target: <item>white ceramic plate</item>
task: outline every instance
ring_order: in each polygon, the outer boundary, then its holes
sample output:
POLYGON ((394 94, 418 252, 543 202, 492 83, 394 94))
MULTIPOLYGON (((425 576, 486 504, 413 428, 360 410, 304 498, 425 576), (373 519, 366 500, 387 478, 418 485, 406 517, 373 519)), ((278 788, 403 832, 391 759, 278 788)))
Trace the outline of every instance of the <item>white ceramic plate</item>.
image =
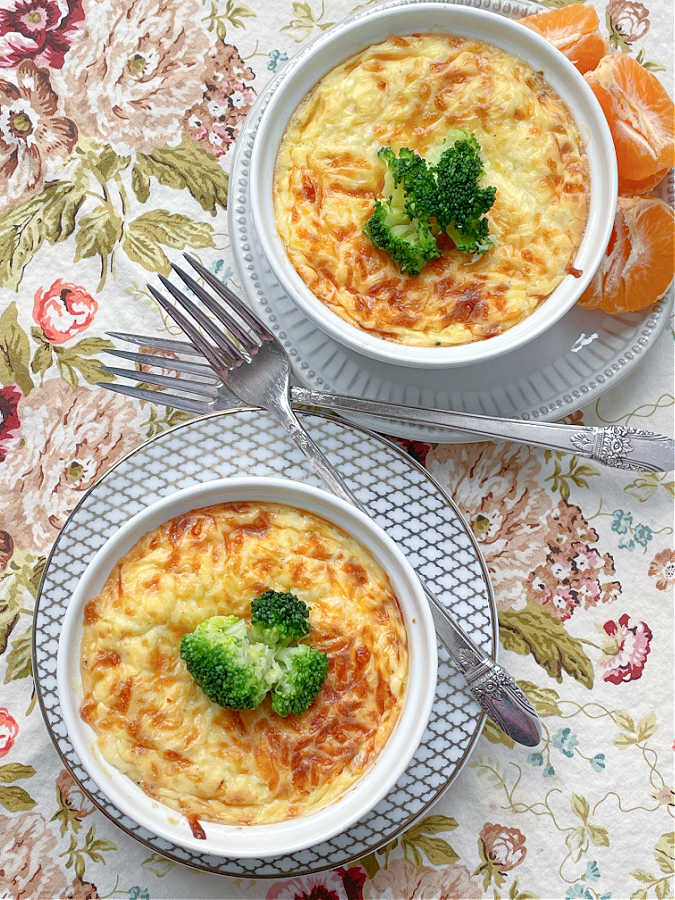
MULTIPOLYGON (((250 215, 249 178, 251 154, 257 123, 278 78, 264 90, 246 120, 236 148, 230 181, 229 224, 233 252, 243 290, 252 306, 283 343, 293 363, 296 378, 305 386, 394 402, 541 421, 557 420, 591 401, 621 380, 644 356, 668 320, 672 306, 672 293, 654 308, 617 317, 573 307, 555 326, 521 349, 488 362, 450 369, 421 371, 371 360, 341 345, 316 326, 291 299, 267 263, 250 215)), ((382 422, 362 416, 351 416, 359 424, 405 438, 427 441, 468 441, 467 436, 393 422, 384 428, 382 422)), ((475 0, 475 4, 513 18, 541 11, 539 6, 526 0, 475 0)), ((672 203, 672 181, 663 196, 672 203)))
POLYGON ((284 479, 264 478, 236 478, 213 481, 185 488, 150 505, 127 521, 98 551, 83 574, 69 604, 59 642, 57 668, 59 699, 68 733, 78 755, 96 784, 127 816, 164 839, 190 849, 221 856, 251 858, 292 853, 333 837, 366 814, 389 792, 412 758, 425 730, 435 693, 437 669, 436 635, 429 607, 416 575, 399 548, 378 525, 354 507, 320 489, 284 479), (277 502, 299 507, 322 516, 339 526, 368 548, 387 573, 403 613, 408 638, 409 664, 406 694, 399 720, 372 768, 356 784, 334 803, 312 815, 268 825, 252 826, 230 826, 202 821, 206 839, 195 838, 184 816, 146 795, 132 780, 104 760, 96 748, 95 732, 80 717, 79 710, 83 695, 80 668, 83 606, 101 590, 114 565, 145 534, 176 515, 216 503, 244 500, 277 502))
POLYGON ((594 274, 604 254, 613 225, 617 192, 617 170, 614 146, 604 114, 589 86, 571 62, 539 34, 482 8, 436 0, 397 0, 364 10, 325 32, 286 65, 257 124, 251 159, 249 194, 252 218, 265 256, 285 289, 307 316, 331 337, 355 351, 382 362, 428 370, 486 362, 520 347, 552 327, 574 304, 594 274), (589 208, 585 231, 572 263, 582 275, 568 275, 531 315, 501 335, 486 340, 448 347, 415 347, 384 340, 346 322, 323 303, 306 286, 291 263, 276 228, 273 200, 273 179, 278 149, 288 122, 297 105, 324 74, 355 53, 394 34, 409 34, 415 32, 444 32, 470 38, 478 38, 503 49, 544 72, 547 81, 567 105, 585 142, 590 172, 589 208))

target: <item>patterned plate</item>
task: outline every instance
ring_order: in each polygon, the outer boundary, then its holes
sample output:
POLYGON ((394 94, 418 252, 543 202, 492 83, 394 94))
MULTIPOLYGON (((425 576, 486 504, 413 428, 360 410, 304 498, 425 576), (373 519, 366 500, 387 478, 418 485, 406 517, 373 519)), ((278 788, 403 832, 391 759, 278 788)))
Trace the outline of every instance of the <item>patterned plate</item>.
MULTIPOLYGON (((616 317, 575 307, 563 319, 532 343, 489 362, 443 370, 420 370, 378 362, 354 352, 326 335, 296 306, 272 272, 263 253, 249 211, 249 164, 258 121, 271 95, 286 69, 265 88, 249 113, 238 140, 230 181, 229 228, 234 256, 248 299, 287 348, 299 380, 308 387, 392 402, 532 420, 556 420, 585 405, 624 377, 657 339, 672 310, 672 292, 655 308, 616 317)), ((383 428, 382 422, 350 414, 349 419, 374 429, 416 440, 448 442, 453 440, 467 442, 467 436, 393 422, 383 428)), ((472 0, 466 3, 514 18, 542 10, 540 6, 527 0, 472 0)), ((672 184, 663 188, 664 198, 672 202, 672 184)), ((307 51, 301 51, 286 66, 293 66, 307 51)), ((395 0, 391 6, 423 0, 395 0)))
MULTIPOLYGON (((321 484, 277 423, 264 413, 239 409, 192 421, 159 435, 119 462, 83 497, 59 535, 46 566, 35 609, 33 657, 38 696, 47 728, 64 763, 99 809, 118 826, 156 852, 196 868, 233 876, 272 877, 311 872, 345 865, 393 839, 429 809, 455 779, 472 750, 484 720, 479 707, 468 694, 462 677, 450 664, 444 649, 440 646, 437 694, 428 727, 412 762, 390 793, 375 809, 346 832, 313 848, 285 856, 261 859, 227 859, 183 849, 142 828, 115 807, 88 776, 72 746, 62 720, 57 691, 56 662, 60 626, 73 590, 90 559, 122 522, 150 503, 188 485, 234 475, 280 475, 308 483, 321 484)), ((412 563, 480 645, 494 656, 497 632, 496 610, 485 564, 468 525, 452 501, 425 470, 388 440, 326 417, 307 416, 310 431, 376 521, 403 547, 412 563)))

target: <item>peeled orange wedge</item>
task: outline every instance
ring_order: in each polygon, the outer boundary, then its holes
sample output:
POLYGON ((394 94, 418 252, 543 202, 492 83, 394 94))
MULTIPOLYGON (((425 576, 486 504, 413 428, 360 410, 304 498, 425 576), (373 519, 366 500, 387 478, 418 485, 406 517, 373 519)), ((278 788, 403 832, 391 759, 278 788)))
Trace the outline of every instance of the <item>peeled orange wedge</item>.
POLYGON ((595 67, 608 50, 607 43, 600 33, 598 16, 595 7, 577 3, 519 19, 521 24, 539 33, 559 50, 566 55, 582 74, 595 67))
POLYGON ((650 189, 643 186, 661 172, 661 177, 675 163, 675 106, 658 79, 634 59, 619 50, 604 57, 593 71, 587 73, 585 77, 605 113, 616 148, 621 193, 623 183, 627 183, 632 193, 631 182, 640 185, 638 192, 650 189))
POLYGON ((619 189, 622 195, 628 196, 632 196, 648 194, 660 183, 670 170, 669 165, 667 167, 657 172, 653 175, 645 179, 639 180, 635 180, 624 178, 619 178, 619 189))
POLYGON ((600 309, 610 313, 622 313, 641 309, 655 302, 663 296, 672 281, 675 263, 674 211, 669 205, 654 197, 622 197, 618 199, 617 211, 613 229, 604 259, 590 284, 579 301, 579 305, 588 309, 600 309))
POLYGON ((569 58, 586 79, 603 109, 616 148, 620 193, 614 225, 605 256, 592 281, 578 302, 583 307, 619 314, 644 308, 659 300, 672 282, 675 265, 674 210, 658 198, 646 196, 666 175, 675 162, 675 107, 659 80, 633 58, 621 51, 607 54, 608 45, 600 33, 597 13, 594 7, 576 3, 520 19, 521 24, 539 33, 569 58))

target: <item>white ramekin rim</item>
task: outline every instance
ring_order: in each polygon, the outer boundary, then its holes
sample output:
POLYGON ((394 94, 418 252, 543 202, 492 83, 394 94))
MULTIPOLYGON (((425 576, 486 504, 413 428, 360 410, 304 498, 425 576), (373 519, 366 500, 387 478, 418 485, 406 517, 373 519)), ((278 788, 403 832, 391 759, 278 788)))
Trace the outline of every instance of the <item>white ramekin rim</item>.
POLYGON ((64 617, 57 656, 57 678, 60 706, 70 739, 86 770, 106 796, 126 815, 156 835, 182 847, 225 857, 263 857, 295 852, 333 837, 370 811, 391 789, 413 756, 425 730, 435 694, 437 667, 436 637, 429 607, 417 576, 400 549, 379 526, 358 509, 320 489, 281 478, 243 477, 216 480, 188 487, 155 502, 131 518, 99 549, 82 575, 64 617), (338 800, 316 814, 275 824, 256 826, 228 826, 202 821, 206 839, 195 839, 184 816, 146 795, 137 784, 105 761, 97 749, 94 731, 80 718, 79 709, 83 693, 80 670, 83 605, 100 591, 114 565, 145 534, 176 515, 215 503, 244 500, 286 503, 319 514, 348 532, 367 547, 387 572, 404 616, 410 653, 407 692, 399 721, 372 768, 338 800))
POLYGON ((252 218, 265 258, 291 298, 326 334, 355 351, 382 362, 419 368, 443 368, 477 363, 513 351, 554 325, 576 302, 600 264, 610 238, 615 213, 618 181, 614 146, 604 114, 588 84, 568 59, 537 33, 504 16, 486 10, 440 0, 398 0, 358 14, 320 35, 310 47, 288 63, 262 114, 252 148, 249 188, 252 218), (416 31, 440 31, 481 38, 527 60, 534 68, 543 69, 548 82, 562 97, 578 124, 585 140, 591 171, 590 203, 586 229, 572 265, 582 273, 578 278, 570 273, 530 316, 502 334, 481 341, 449 347, 415 347, 388 341, 370 334, 344 321, 309 290, 290 262, 276 228, 273 200, 273 177, 278 148, 287 123, 298 103, 323 75, 347 57, 393 33, 410 33, 416 31))

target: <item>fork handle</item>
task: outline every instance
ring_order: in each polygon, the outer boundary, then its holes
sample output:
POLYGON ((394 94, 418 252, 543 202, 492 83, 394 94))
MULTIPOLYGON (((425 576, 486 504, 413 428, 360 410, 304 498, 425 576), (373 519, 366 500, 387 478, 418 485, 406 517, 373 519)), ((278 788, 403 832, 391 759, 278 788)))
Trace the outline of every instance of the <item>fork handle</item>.
MULTIPOLYGON (((480 649, 454 620, 421 578, 421 584, 428 599, 438 636, 465 677, 470 691, 485 713, 508 735, 517 742, 527 746, 534 746, 540 742, 541 728, 536 711, 513 677, 480 649)), ((367 511, 304 428, 291 408, 290 403, 283 400, 279 407, 267 410, 274 414, 308 461, 312 469, 334 493, 368 515, 367 511)))
POLYGON ((533 422, 480 415, 414 407, 316 391, 294 386, 290 392, 294 403, 318 407, 325 410, 359 413, 391 422, 392 420, 468 433, 490 439, 500 439, 558 450, 594 460, 608 467, 649 472, 666 472, 675 469, 675 442, 668 436, 621 425, 602 427, 574 426, 555 423, 533 422))
POLYGON ((362 509, 361 505, 356 499, 337 470, 333 468, 320 449, 300 423, 294 413, 290 408, 277 415, 277 419, 303 454, 313 471, 333 493, 362 509))

